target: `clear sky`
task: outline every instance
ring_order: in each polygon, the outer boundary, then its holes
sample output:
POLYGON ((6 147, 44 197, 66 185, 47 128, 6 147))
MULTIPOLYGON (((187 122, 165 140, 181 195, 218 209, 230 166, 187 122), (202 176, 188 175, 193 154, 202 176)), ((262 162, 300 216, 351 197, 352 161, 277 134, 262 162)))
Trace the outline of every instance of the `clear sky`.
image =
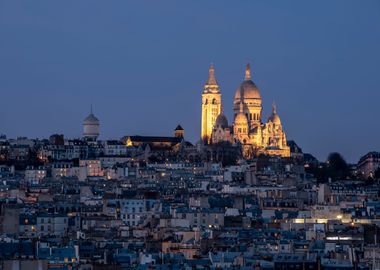
POLYGON ((54 133, 63 133, 68 137, 80 137, 82 129, 81 124, 93 103, 95 115, 101 120, 101 139, 119 138, 125 135, 171 135, 178 122, 184 127, 186 139, 196 142, 200 135, 201 91, 207 78, 209 63, 214 62, 216 76, 222 91, 225 112, 231 123, 234 92, 244 77, 244 68, 247 61, 251 62, 253 80, 260 88, 264 106, 264 121, 269 114, 272 102, 276 102, 288 139, 294 139, 305 152, 310 152, 324 161, 330 151, 340 151, 350 162, 356 162, 361 155, 371 150, 380 150, 379 100, 380 96, 380 1, 353 1, 347 0, 301 1, 220 1, 125 1, 66 0, 62 1, 28 1, 0 0, 0 132, 9 136, 47 137, 54 133))

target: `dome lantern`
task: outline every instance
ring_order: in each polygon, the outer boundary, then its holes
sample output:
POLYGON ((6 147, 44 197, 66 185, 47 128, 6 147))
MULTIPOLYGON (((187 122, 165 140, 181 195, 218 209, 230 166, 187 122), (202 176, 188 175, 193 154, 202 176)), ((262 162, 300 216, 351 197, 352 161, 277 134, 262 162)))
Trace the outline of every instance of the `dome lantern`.
POLYGON ((250 65, 248 62, 246 66, 245 76, 245 80, 250 80, 251 78, 250 69, 250 65))

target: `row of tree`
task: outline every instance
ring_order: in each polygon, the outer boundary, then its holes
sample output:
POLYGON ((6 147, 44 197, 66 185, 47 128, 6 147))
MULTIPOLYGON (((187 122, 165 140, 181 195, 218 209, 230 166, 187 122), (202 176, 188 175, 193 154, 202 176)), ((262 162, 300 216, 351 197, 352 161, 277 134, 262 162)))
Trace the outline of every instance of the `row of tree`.
POLYGON ((377 180, 380 180, 380 169, 377 169, 372 177, 366 179, 362 179, 360 175, 355 175, 351 169, 350 171, 350 166, 345 160, 342 155, 336 152, 334 152, 329 154, 326 162, 322 163, 314 164, 306 168, 306 172, 314 175, 319 182, 326 182, 330 180, 334 181, 341 180, 361 179, 365 181, 370 184, 377 180))

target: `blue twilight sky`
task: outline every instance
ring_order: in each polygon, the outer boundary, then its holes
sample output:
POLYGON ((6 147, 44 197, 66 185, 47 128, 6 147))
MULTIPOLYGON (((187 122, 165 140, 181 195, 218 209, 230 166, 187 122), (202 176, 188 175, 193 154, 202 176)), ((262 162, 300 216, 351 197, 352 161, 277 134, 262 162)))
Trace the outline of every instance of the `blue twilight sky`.
POLYGON ((379 100, 380 96, 380 1, 327 0, 323 1, 242 1, 124 1, 76 1, 0 0, 0 132, 9 136, 47 137, 53 133, 63 133, 68 137, 80 137, 82 129, 81 124, 93 103, 95 115, 101 120, 101 139, 119 138, 125 135, 171 135, 178 122, 185 128, 187 138, 194 143, 200 137, 201 91, 207 78, 209 63, 214 62, 216 75, 222 91, 225 111, 231 123, 233 97, 235 90, 243 78, 246 61, 251 61, 252 78, 261 90, 264 107, 264 121, 269 114, 272 102, 276 102, 288 139, 294 139, 303 149, 324 160, 330 151, 339 151, 350 161, 355 161, 368 150, 380 150, 379 100))

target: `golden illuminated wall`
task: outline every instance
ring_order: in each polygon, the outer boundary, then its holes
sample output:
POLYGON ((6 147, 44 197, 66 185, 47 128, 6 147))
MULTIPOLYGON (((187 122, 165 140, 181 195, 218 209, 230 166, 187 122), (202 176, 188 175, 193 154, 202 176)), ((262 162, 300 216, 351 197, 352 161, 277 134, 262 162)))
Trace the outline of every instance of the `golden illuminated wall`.
POLYGON ((202 110, 201 133, 201 138, 205 141, 209 142, 211 138, 214 125, 217 117, 221 112, 221 94, 215 78, 213 65, 209 70, 209 77, 204 87, 204 90, 202 96, 202 110))
POLYGON ((234 113, 235 117, 239 112, 240 110, 240 102, 243 102, 244 106, 243 107, 243 111, 247 118, 251 129, 260 125, 261 124, 262 112, 262 100, 260 99, 252 99, 247 98, 240 100, 234 102, 234 113))

